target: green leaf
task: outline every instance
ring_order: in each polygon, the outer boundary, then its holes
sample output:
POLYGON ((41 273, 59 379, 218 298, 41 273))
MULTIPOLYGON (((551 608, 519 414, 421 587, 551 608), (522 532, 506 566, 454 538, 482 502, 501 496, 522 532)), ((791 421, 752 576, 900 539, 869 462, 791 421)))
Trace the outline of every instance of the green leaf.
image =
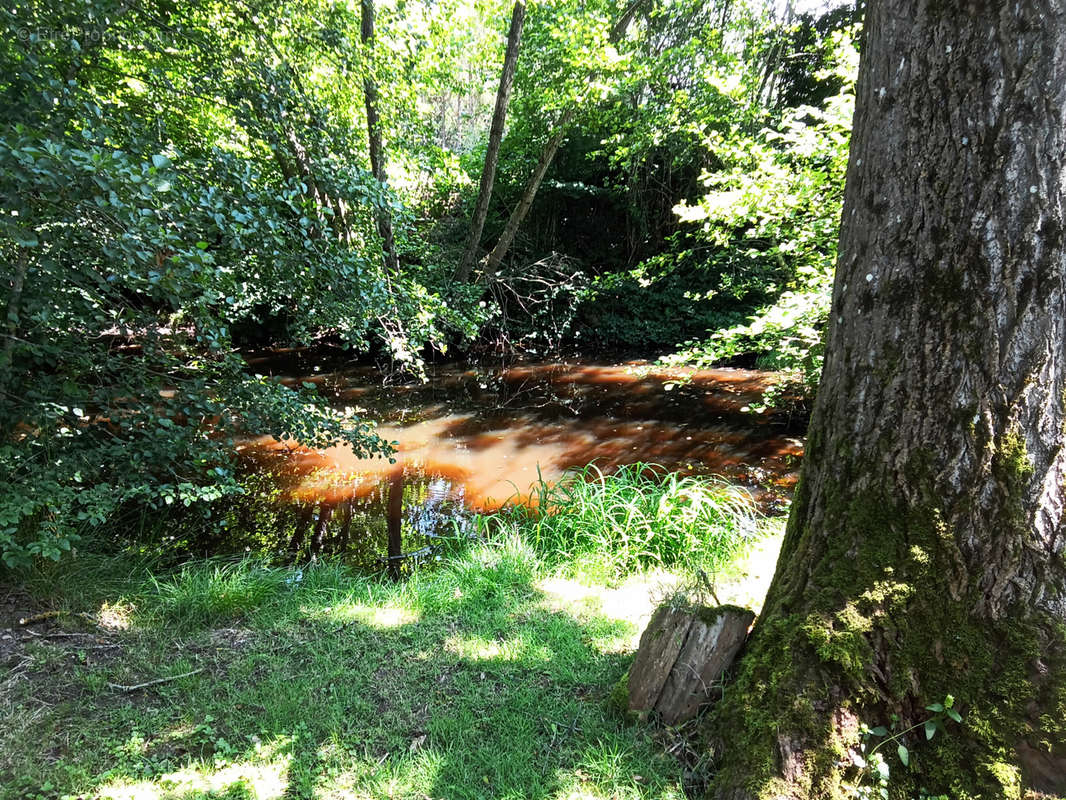
POLYGON ((924 728, 927 741, 928 740, 932 739, 937 729, 937 724, 935 720, 929 719, 924 724, 924 728))
POLYGON ((962 718, 958 711, 952 708, 948 708, 946 711, 947 715, 953 720, 958 723, 961 723, 962 718))
POLYGON ((152 157, 152 161, 154 166, 159 169, 165 168, 171 164, 170 158, 162 154, 154 154, 152 157))
POLYGON ((909 766, 909 752, 907 748, 901 743, 897 748, 897 752, 900 759, 904 766, 909 766))
POLYGON ((927 711, 928 710, 936 713, 940 713, 944 711, 944 706, 940 703, 934 703, 925 707, 927 711))
POLYGON ((886 726, 877 726, 869 731, 870 735, 881 737, 885 736, 888 732, 886 726))

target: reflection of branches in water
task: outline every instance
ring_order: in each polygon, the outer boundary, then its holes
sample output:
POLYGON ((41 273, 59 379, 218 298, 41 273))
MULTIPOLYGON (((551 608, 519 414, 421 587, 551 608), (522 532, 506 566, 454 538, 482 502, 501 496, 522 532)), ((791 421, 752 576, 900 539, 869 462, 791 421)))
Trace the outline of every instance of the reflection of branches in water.
POLYGON ((526 377, 516 381, 510 378, 514 375, 508 370, 503 370, 485 379, 485 383, 478 384, 487 390, 491 382, 495 396, 493 406, 489 411, 493 413, 503 409, 515 410, 519 411, 552 408, 564 409, 571 414, 577 416, 581 411, 574 406, 577 399, 572 388, 568 392, 569 396, 564 396, 560 389, 534 376, 526 377))
MULTIPOLYGON (((384 568, 393 578, 399 578, 421 563, 436 555, 441 545, 458 537, 470 538, 470 513, 464 505, 464 488, 445 477, 398 469, 386 476, 379 476, 378 481, 368 492, 360 491, 366 485, 355 472, 348 477, 363 485, 340 495, 322 486, 293 495, 273 507, 269 527, 277 532, 276 547, 284 553, 289 562, 313 562, 326 555, 334 555, 363 568, 384 568)), ((338 484, 338 474, 330 484, 335 488, 338 484)))
MULTIPOLYGON (((378 464, 358 473, 347 470, 328 453, 301 448, 291 441, 248 447, 250 470, 270 473, 282 504, 263 503, 238 518, 232 535, 249 530, 248 541, 262 544, 262 533, 272 538, 271 547, 284 553, 293 545, 300 560, 331 552, 366 567, 381 567, 387 544, 387 488, 394 470, 404 470, 403 545, 414 554, 435 542, 435 520, 446 519, 445 533, 454 533, 465 499, 454 491, 475 477, 447 455, 437 455, 433 448, 457 448, 472 453, 479 473, 497 469, 492 448, 502 445, 501 478, 508 477, 506 458, 545 461, 551 470, 583 466, 594 460, 606 468, 635 460, 654 461, 691 474, 720 473, 749 485, 765 509, 789 492, 803 440, 782 435, 782 419, 743 413, 741 409, 763 390, 767 373, 739 370, 705 371, 683 385, 667 386, 669 375, 595 363, 518 361, 501 353, 478 365, 443 365, 432 369, 432 384, 358 388, 358 403, 400 414, 401 424, 430 422, 427 445, 434 454, 419 457, 417 448, 404 452, 403 466, 378 464), (436 476, 450 484, 453 498, 437 493, 436 476)), ((370 380, 376 374, 370 367, 344 372, 343 381, 370 380)), ((480 501, 476 479, 468 499, 475 507, 480 501)))

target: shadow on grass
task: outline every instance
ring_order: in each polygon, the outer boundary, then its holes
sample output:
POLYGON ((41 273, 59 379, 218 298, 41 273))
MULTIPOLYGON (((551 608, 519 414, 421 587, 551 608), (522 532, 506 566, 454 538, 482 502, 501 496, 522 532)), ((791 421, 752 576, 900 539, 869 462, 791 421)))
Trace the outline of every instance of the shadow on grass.
POLYGON ((420 798, 681 797, 679 769, 639 727, 626 727, 604 710, 606 697, 629 663, 624 646, 634 632, 629 623, 586 612, 576 616, 548 605, 526 557, 503 550, 467 559, 405 585, 353 578, 345 585, 332 565, 312 570, 272 609, 250 613, 240 625, 206 627, 185 632, 165 614, 120 636, 121 656, 105 660, 67 651, 17 685, 17 695, 3 716, 28 709, 47 695, 50 707, 36 720, 33 739, 16 743, 0 760, 0 797, 55 797, 70 793, 109 797, 245 800, 249 798, 404 797, 420 798), (135 692, 115 692, 106 682, 128 685, 159 675, 174 675, 196 669, 204 672, 135 692), (72 688, 64 694, 53 685, 63 680, 72 688))

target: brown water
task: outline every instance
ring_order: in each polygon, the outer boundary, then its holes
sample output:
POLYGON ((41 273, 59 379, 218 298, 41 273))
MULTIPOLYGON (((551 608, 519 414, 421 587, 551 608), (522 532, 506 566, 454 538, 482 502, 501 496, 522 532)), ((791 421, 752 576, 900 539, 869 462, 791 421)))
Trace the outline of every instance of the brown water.
POLYGON ((389 383, 369 368, 318 371, 301 354, 271 355, 252 360, 253 368, 293 381, 312 381, 338 405, 380 421, 379 436, 398 443, 395 464, 384 458, 359 459, 346 447, 312 450, 265 437, 246 441, 241 452, 251 467, 268 472, 281 487, 281 499, 297 508, 293 534, 313 545, 342 542, 350 550, 354 540, 388 542, 391 555, 424 550, 468 511, 493 511, 505 503, 528 501, 531 484, 539 478, 556 481, 566 470, 594 462, 604 470, 640 460, 689 474, 719 474, 748 486, 765 511, 786 506, 803 450, 803 422, 779 415, 758 415, 744 409, 759 400, 774 374, 743 369, 661 370, 644 363, 550 362, 491 368, 444 366, 430 368, 428 383, 389 383))

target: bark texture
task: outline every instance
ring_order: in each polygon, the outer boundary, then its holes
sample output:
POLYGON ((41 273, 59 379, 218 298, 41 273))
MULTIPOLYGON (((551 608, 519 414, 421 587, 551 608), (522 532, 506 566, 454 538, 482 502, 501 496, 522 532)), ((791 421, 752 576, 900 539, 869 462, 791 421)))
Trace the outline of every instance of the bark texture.
POLYGON ((669 675, 684 645, 693 621, 693 616, 685 609, 676 609, 664 604, 656 610, 641 636, 639 647, 629 672, 627 685, 628 695, 628 711, 649 711, 654 709, 669 675))
POLYGON ((526 8, 525 0, 517 0, 514 5, 508 36, 504 62, 489 134, 478 197, 463 258, 454 276, 456 280, 465 281, 469 279, 472 267, 476 259, 491 199, 511 91, 517 63, 526 8))
POLYGON ((731 665, 745 639, 755 616, 750 610, 733 606, 674 608, 667 604, 657 609, 644 632, 628 678, 628 711, 637 712, 654 711, 665 725, 675 726, 695 717, 701 705, 714 697, 724 673, 731 665))
POLYGON ((892 797, 915 797, 920 789, 956 797, 1022 797, 1027 790, 1066 794, 1066 569, 1063 562, 1064 409, 1066 382, 1066 249, 1063 238, 1066 107, 1066 8, 1051 0, 1004 3, 931 0, 875 0, 869 3, 824 374, 811 425, 806 459, 776 575, 733 687, 709 719, 707 731, 722 757, 710 794, 718 798, 813 798, 854 796, 848 786, 866 780, 848 757, 862 721, 873 728, 897 713, 908 726, 931 716, 923 707, 953 693, 965 718, 927 743, 920 731, 906 738, 912 765, 905 769, 890 747, 892 797))
POLYGON ((751 611, 740 607, 724 606, 715 608, 704 608, 697 611, 683 647, 666 680, 655 708, 666 725, 676 725, 694 718, 703 704, 714 698, 719 690, 722 677, 732 664, 746 637, 756 615, 751 611))
MULTIPOLYGON (((372 173, 379 183, 384 184, 386 180, 384 155, 378 106, 378 94, 377 85, 372 66, 368 66, 364 84, 364 92, 369 144, 369 154, 372 173)), ((377 211, 377 228, 381 237, 386 266, 392 274, 398 273, 399 267, 394 238, 391 214, 387 208, 382 208, 377 211)), ((361 41, 368 55, 373 51, 375 38, 375 15, 374 0, 361 0, 361 41)))

